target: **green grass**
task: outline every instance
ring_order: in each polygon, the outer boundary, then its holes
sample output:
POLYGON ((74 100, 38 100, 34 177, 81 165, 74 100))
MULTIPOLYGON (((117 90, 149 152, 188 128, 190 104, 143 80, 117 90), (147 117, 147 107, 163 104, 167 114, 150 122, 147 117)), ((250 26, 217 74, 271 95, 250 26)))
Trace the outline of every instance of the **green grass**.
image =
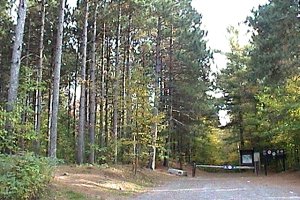
POLYGON ((84 195, 83 194, 72 191, 67 191, 64 193, 65 197, 66 197, 71 200, 71 199, 74 200, 87 200, 87 197, 84 195))
POLYGON ((81 193, 77 192, 67 189, 62 189, 52 188, 48 190, 46 194, 41 197, 41 200, 54 200, 52 199, 61 200, 94 200, 90 198, 92 197, 87 197, 87 196, 81 193))

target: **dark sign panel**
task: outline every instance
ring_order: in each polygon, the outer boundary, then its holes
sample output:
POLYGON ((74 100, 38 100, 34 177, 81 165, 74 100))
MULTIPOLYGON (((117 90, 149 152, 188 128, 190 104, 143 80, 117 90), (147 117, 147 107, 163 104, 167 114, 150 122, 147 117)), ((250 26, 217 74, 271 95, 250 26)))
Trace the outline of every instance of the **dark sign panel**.
POLYGON ((252 150, 240 150, 240 161, 242 166, 254 166, 254 151, 252 150))

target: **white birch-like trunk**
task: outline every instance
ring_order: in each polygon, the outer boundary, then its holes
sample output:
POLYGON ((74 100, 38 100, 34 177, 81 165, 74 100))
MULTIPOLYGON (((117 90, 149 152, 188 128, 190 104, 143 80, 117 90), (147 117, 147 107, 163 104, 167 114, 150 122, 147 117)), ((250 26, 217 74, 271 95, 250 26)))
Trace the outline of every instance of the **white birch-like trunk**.
MULTIPOLYGON (((26 0, 20 0, 18 9, 18 13, 17 24, 15 28, 15 34, 13 46, 11 65, 10 71, 10 75, 9 88, 7 102, 7 111, 10 112, 14 109, 14 104, 16 103, 17 99, 18 90, 19 84, 19 76, 21 59, 22 47, 23 39, 26 14, 27 7, 26 0)), ((8 124, 10 127, 9 123, 8 124)))
MULTIPOLYGON (((156 118, 155 121, 153 125, 153 144, 152 142, 153 149, 151 161, 152 161, 151 165, 151 169, 154 170, 155 170, 156 164, 156 147, 158 132, 158 125, 156 120, 156 118)), ((158 114, 158 110, 155 106, 153 109, 153 113, 154 117, 157 118, 158 114)))

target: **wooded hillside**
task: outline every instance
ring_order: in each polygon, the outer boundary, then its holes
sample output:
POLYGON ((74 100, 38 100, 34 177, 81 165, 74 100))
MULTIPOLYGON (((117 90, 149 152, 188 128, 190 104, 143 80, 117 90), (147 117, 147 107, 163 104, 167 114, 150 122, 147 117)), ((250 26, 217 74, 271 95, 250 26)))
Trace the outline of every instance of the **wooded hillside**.
POLYGON ((231 49, 227 54, 228 62, 227 67, 215 76, 211 71, 210 66, 213 60, 213 51, 207 45, 207 33, 202 26, 202 16, 190 6, 191 0, 121 0, 99 1, 85 0, 79 1, 74 9, 64 0, 21 0, 18 7, 8 1, 1 1, 0 6, 0 72, 0 151, 5 154, 14 154, 21 151, 35 152, 36 155, 58 158, 70 163, 132 163, 135 168, 139 165, 148 166, 154 170, 157 161, 167 166, 170 160, 182 163, 195 161, 203 163, 221 163, 237 160, 237 149, 285 148, 293 155, 299 147, 299 109, 299 42, 299 2, 295 0, 273 0, 253 11, 246 21, 253 32, 251 44, 242 47, 238 42, 237 31, 233 28, 229 28, 231 49), (219 127, 218 110, 227 110, 231 120, 225 127, 219 127), (223 97, 216 100, 211 94, 215 91, 222 91, 223 97), (18 15, 17 20, 13 18, 14 13, 18 15))

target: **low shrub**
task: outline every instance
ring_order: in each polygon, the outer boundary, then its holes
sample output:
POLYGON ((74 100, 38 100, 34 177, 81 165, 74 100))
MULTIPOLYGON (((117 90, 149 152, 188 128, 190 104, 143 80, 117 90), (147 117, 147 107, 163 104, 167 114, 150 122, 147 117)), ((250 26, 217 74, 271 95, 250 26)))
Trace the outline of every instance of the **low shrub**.
POLYGON ((30 200, 37 199, 43 192, 46 188, 52 177, 52 175, 54 164, 49 158, 39 158, 30 153, 23 155, 6 155, 0 154, 0 200, 16 200, 14 199, 22 200, 30 200))

